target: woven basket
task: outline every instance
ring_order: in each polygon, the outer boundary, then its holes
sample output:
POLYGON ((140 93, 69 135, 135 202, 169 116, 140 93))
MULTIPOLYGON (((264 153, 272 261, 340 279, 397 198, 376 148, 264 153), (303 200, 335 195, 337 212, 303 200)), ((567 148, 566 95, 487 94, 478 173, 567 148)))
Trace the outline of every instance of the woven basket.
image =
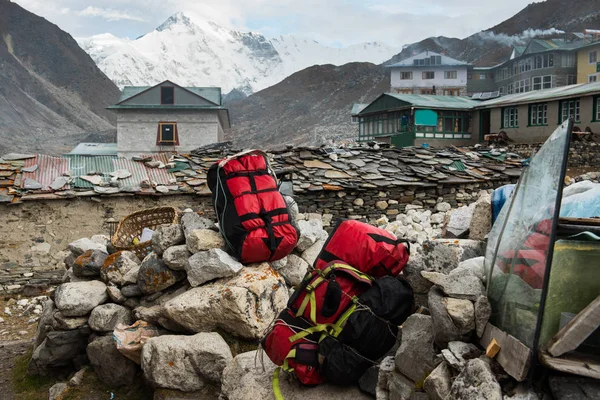
POLYGON ((119 252, 125 250, 134 252, 140 260, 146 257, 152 250, 152 242, 148 241, 134 245, 133 240, 140 237, 144 228, 155 230, 164 224, 177 224, 179 215, 176 209, 172 207, 158 207, 149 209, 138 211, 127 216, 121 220, 112 239, 112 243, 119 252))

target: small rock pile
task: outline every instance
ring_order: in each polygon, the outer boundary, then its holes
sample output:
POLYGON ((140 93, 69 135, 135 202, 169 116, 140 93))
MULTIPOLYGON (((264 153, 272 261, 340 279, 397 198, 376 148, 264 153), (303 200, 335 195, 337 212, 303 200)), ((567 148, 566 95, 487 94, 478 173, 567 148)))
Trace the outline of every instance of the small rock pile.
POLYGON ((287 257, 276 262, 244 266, 225 252, 226 244, 214 222, 188 210, 181 215, 179 224, 161 226, 152 235, 152 252, 141 259, 132 251, 116 251, 106 236, 79 239, 69 245, 65 263, 68 268, 63 281, 45 302, 39 321, 29 373, 45 376, 60 369, 68 372, 90 363, 102 381, 113 387, 131 385, 140 374, 152 387, 191 392, 214 386, 219 392, 222 371, 233 358, 232 352, 247 344, 256 345, 266 329, 287 303, 292 285, 298 285, 317 256, 327 237, 322 216, 294 213, 300 236, 297 248, 287 257), (141 320, 158 328, 160 335, 147 340, 139 357, 139 365, 119 352, 112 335, 117 326, 128 326, 141 320))

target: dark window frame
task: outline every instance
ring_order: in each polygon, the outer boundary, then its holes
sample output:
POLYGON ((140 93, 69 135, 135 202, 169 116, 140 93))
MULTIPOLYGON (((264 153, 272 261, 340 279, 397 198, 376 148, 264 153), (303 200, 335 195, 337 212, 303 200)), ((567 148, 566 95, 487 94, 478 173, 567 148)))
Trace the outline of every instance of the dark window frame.
POLYGON ((175 103, 175 87, 173 86, 161 86, 160 89, 160 104, 163 105, 174 105, 175 103), (172 91, 172 103, 163 102, 163 97, 164 99, 163 92, 164 89, 171 89, 172 91))
POLYGON ((156 144, 159 146, 179 146, 179 140, 177 122, 171 121, 160 121, 158 124, 157 133, 157 137, 156 144), (162 139, 162 127, 165 125, 173 125, 173 140, 167 141, 162 139))

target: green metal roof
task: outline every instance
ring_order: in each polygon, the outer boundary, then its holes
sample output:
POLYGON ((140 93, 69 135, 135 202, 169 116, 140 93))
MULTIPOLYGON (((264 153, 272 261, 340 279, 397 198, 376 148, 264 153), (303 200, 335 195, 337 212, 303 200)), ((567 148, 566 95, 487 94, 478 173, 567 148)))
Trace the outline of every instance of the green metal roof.
POLYGON ((202 105, 121 105, 117 104, 107 107, 107 109, 176 109, 174 110, 181 109, 199 109, 222 110, 228 110, 222 106, 202 105))
POLYGON ((516 94, 508 95, 478 103, 475 108, 484 108, 499 107, 517 104, 541 102, 566 98, 571 98, 586 95, 591 95, 600 94, 600 81, 593 83, 581 84, 565 86, 549 89, 539 90, 516 94))
POLYGON ((221 88, 217 87, 186 87, 178 85, 168 80, 167 80, 153 86, 126 86, 122 89, 120 98, 118 104, 141 93, 152 88, 160 86, 166 83, 174 85, 189 91, 205 99, 218 105, 221 105, 222 100, 221 95, 221 88))
POLYGON ((117 156, 117 143, 80 143, 67 155, 94 156, 101 156, 105 155, 112 156, 117 156))
POLYGON ((103 182, 107 184, 110 180, 110 176, 109 173, 114 171, 113 160, 117 158, 116 156, 83 156, 71 154, 63 156, 69 160, 70 160, 70 168, 74 179, 70 186, 78 188, 91 188, 95 185, 78 177, 87 175, 91 172, 95 172, 101 174, 103 182))
POLYGON ((138 94, 142 92, 151 88, 150 86, 126 86, 122 89, 119 101, 120 102, 121 102, 138 94))

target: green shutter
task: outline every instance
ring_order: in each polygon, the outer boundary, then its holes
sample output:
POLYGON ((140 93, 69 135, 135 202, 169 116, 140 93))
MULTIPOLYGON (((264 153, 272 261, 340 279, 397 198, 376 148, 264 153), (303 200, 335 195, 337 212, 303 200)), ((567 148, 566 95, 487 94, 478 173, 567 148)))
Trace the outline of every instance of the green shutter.
POLYGON ((528 107, 528 122, 527 126, 533 126, 531 117, 532 115, 532 104, 529 104, 528 107))
POLYGON ((598 101, 600 97, 600 96, 595 96, 593 99, 592 118, 591 122, 598 122, 597 116, 598 106, 598 101))
POLYGON ((558 114, 558 123, 556 124, 560 125, 562 122, 562 114, 563 102, 561 101, 559 101, 558 114))
POLYGON ((505 108, 502 108, 501 111, 501 125, 500 129, 504 129, 505 128, 504 124, 505 118, 504 119, 505 112, 505 108))

